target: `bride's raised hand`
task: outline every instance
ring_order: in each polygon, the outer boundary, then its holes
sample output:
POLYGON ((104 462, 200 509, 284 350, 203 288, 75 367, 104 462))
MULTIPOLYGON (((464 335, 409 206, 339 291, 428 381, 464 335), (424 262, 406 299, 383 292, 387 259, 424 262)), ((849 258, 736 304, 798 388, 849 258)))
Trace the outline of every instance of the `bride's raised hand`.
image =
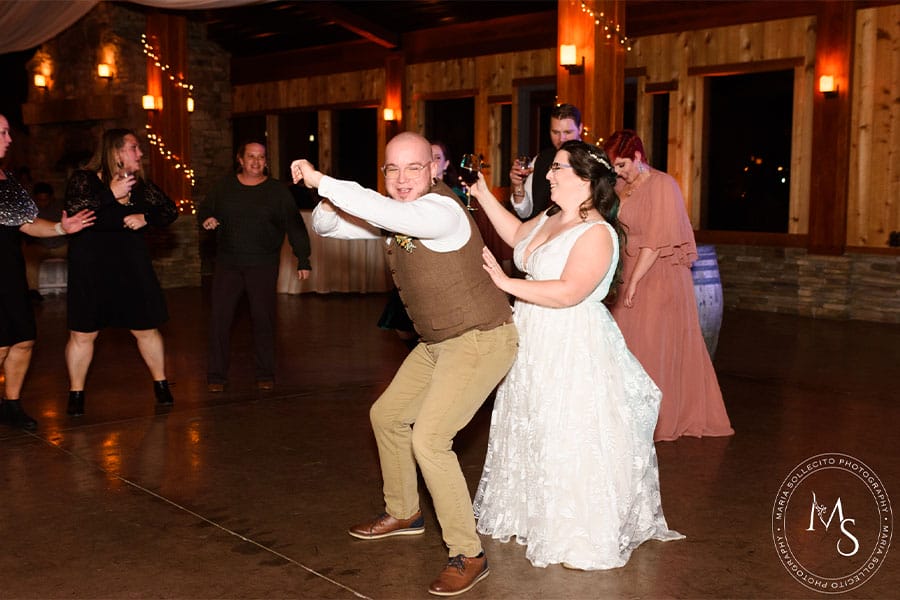
POLYGON ((471 195, 480 201, 492 198, 495 199, 486 182, 483 173, 479 172, 477 181, 469 187, 471 195))

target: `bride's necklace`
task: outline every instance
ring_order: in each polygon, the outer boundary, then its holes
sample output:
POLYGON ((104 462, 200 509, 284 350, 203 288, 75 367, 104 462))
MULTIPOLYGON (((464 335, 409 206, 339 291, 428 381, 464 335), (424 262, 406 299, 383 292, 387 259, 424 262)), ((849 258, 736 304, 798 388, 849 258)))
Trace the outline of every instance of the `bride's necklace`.
POLYGON ((650 176, 649 172, 641 172, 632 184, 626 184, 623 190, 625 196, 630 197, 641 185, 650 176))

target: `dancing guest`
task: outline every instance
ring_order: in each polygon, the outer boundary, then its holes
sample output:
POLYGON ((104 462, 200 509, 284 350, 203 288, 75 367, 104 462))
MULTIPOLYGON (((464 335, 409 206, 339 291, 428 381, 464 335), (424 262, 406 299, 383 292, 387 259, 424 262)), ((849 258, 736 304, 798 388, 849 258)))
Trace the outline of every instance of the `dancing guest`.
POLYGON ((457 432, 465 426, 512 364, 518 340, 506 296, 493 285, 481 266, 482 241, 472 218, 459 201, 430 191, 438 172, 428 140, 417 134, 405 131, 392 139, 386 147, 383 171, 388 198, 355 183, 326 177, 303 159, 291 164, 295 182, 301 179, 326 199, 314 210, 314 228, 321 236, 345 238, 373 238, 372 225, 394 233, 385 238, 385 255, 397 286, 421 339, 369 412, 378 447, 384 486, 385 513, 349 529, 350 536, 367 540, 424 533, 424 523, 419 500, 416 466, 420 469, 433 503, 451 559, 427 590, 434 595, 449 596, 465 593, 489 574, 488 563, 476 532, 469 489, 452 446, 457 432))
POLYGON ((448 146, 443 141, 432 141, 432 157, 438 167, 438 173, 437 178, 449 187, 453 192, 462 202, 466 202, 466 193, 462 186, 459 177, 453 164, 448 146))
POLYGON ((69 339, 65 350, 70 384, 67 414, 77 416, 85 413, 85 383, 99 332, 103 328, 127 328, 136 340, 138 349, 152 377, 155 399, 161 405, 168 406, 174 403, 165 371, 164 340, 158 328, 169 318, 164 296, 153 267, 144 233, 147 226, 164 227, 175 221, 178 215, 177 207, 163 191, 143 176, 139 143, 133 132, 126 129, 111 129, 104 132, 98 150, 85 169, 74 172, 67 185, 65 207, 70 212, 85 209, 94 210, 97 219, 94 227, 70 238, 67 296, 69 339))
POLYGON ((297 259, 297 276, 299 280, 308 279, 311 273, 309 237, 292 195, 286 186, 267 175, 266 146, 260 142, 248 142, 239 147, 237 157, 240 167, 236 175, 230 175, 219 181, 198 208, 198 220, 204 229, 216 231, 217 254, 212 286, 212 308, 210 318, 207 378, 208 392, 224 392, 229 368, 230 333, 239 301, 245 293, 248 299, 254 342, 256 386, 261 391, 273 390, 275 383, 275 331, 277 282, 281 248, 286 234, 297 259))
POLYGON ((516 265, 528 278, 508 278, 488 249, 484 249, 484 267, 500 290, 517 297, 514 316, 521 337, 518 357, 498 390, 493 410, 487 456, 474 504, 479 531, 507 543, 514 535, 518 543, 527 545, 526 556, 536 567, 558 564, 582 570, 609 569, 625 565, 634 549, 649 539, 668 541, 684 537, 668 528, 662 509, 653 432, 660 399, 659 391, 630 351, 603 301, 614 291, 620 261, 618 249, 623 233, 617 218, 618 200, 614 190, 615 174, 606 153, 578 140, 563 143, 548 171, 553 208, 524 224, 498 204, 481 176, 473 191, 503 238, 515 247, 516 265), (554 365, 552 372, 535 365, 554 365))
MULTIPOLYGON (((4 282, 0 289, 0 367, 5 377, 4 393, 0 406, 0 421, 14 428, 31 431, 37 429, 37 421, 25 412, 20 403, 20 395, 29 366, 36 336, 36 322, 28 291, 22 247, 22 233, 39 238, 48 238, 77 232, 92 225, 95 218, 91 210, 81 210, 69 218, 63 211, 61 222, 54 222, 38 217, 38 208, 26 191, 13 177, 11 172, 0 169, 0 278, 4 282)), ((4 158, 12 141, 8 120, 0 113, 0 161, 4 158)))
POLYGON ((655 435, 655 441, 671 441, 683 436, 729 436, 733 433, 713 366, 702 336, 690 268, 697 255, 693 232, 678 184, 670 175, 652 168, 647 162, 642 141, 633 130, 620 130, 612 134, 604 144, 618 176, 617 190, 622 202, 620 218, 627 228, 628 242, 624 251, 623 290, 612 308, 612 313, 632 351, 662 391, 663 395, 655 435))
POLYGON ((570 104, 560 104, 552 109, 550 115, 549 130, 552 146, 544 149, 532 160, 526 164, 517 159, 509 173, 512 188, 511 205, 520 218, 527 220, 547 210, 550 204, 550 189, 547 178, 550 165, 554 160, 557 151, 564 142, 571 140, 580 140, 582 132, 582 117, 578 108, 570 104))

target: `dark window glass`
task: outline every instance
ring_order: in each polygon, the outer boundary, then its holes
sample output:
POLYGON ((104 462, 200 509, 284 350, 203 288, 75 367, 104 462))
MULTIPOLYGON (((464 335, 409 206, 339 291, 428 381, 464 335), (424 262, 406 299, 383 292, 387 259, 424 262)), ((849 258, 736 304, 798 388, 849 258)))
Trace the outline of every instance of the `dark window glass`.
POLYGON ((374 107, 373 108, 349 109, 334 111, 334 133, 333 165, 335 178, 354 181, 367 188, 377 189, 379 170, 377 154, 377 111, 374 107))
POLYGON ((670 95, 667 93, 661 93, 652 95, 653 119, 653 145, 651 149, 647 149, 650 154, 650 164, 656 168, 663 171, 667 171, 668 134, 669 118, 669 103, 670 95))
POLYGON ((793 96, 793 70, 715 77, 709 81, 707 147, 707 187, 704 199, 705 229, 719 230, 774 232, 787 232, 789 215, 790 164, 793 96))
POLYGON ((431 141, 441 141, 447 146, 451 159, 457 167, 462 155, 474 152, 474 98, 465 98, 438 100, 430 100, 425 102, 425 137, 431 141))
MULTIPOLYGON (((279 141, 280 157, 279 172, 286 183, 290 183, 290 163, 297 159, 304 158, 319 167, 318 114, 315 110, 282 114, 279 118, 279 141)), ((307 188, 302 184, 290 186, 292 193, 299 208, 312 208, 318 199, 314 191, 307 188)))

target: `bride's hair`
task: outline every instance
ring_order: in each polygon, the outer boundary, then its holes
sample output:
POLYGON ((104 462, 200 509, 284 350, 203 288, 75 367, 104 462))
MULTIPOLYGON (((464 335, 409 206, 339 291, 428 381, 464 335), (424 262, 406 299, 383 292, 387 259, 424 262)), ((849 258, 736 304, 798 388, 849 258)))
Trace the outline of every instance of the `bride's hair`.
MULTIPOLYGON (((571 140, 562 144, 559 150, 567 152, 569 156, 569 163, 575 175, 582 179, 590 182, 591 196, 580 208, 582 219, 586 218, 586 212, 592 205, 616 232, 619 244, 619 255, 609 292, 604 301, 608 304, 614 302, 618 288, 622 281, 621 277, 623 261, 622 257, 625 250, 626 238, 624 226, 618 219, 620 201, 615 189, 617 177, 608 155, 603 149, 578 140, 571 140)), ((552 214, 560 209, 555 205, 547 214, 552 214)))

